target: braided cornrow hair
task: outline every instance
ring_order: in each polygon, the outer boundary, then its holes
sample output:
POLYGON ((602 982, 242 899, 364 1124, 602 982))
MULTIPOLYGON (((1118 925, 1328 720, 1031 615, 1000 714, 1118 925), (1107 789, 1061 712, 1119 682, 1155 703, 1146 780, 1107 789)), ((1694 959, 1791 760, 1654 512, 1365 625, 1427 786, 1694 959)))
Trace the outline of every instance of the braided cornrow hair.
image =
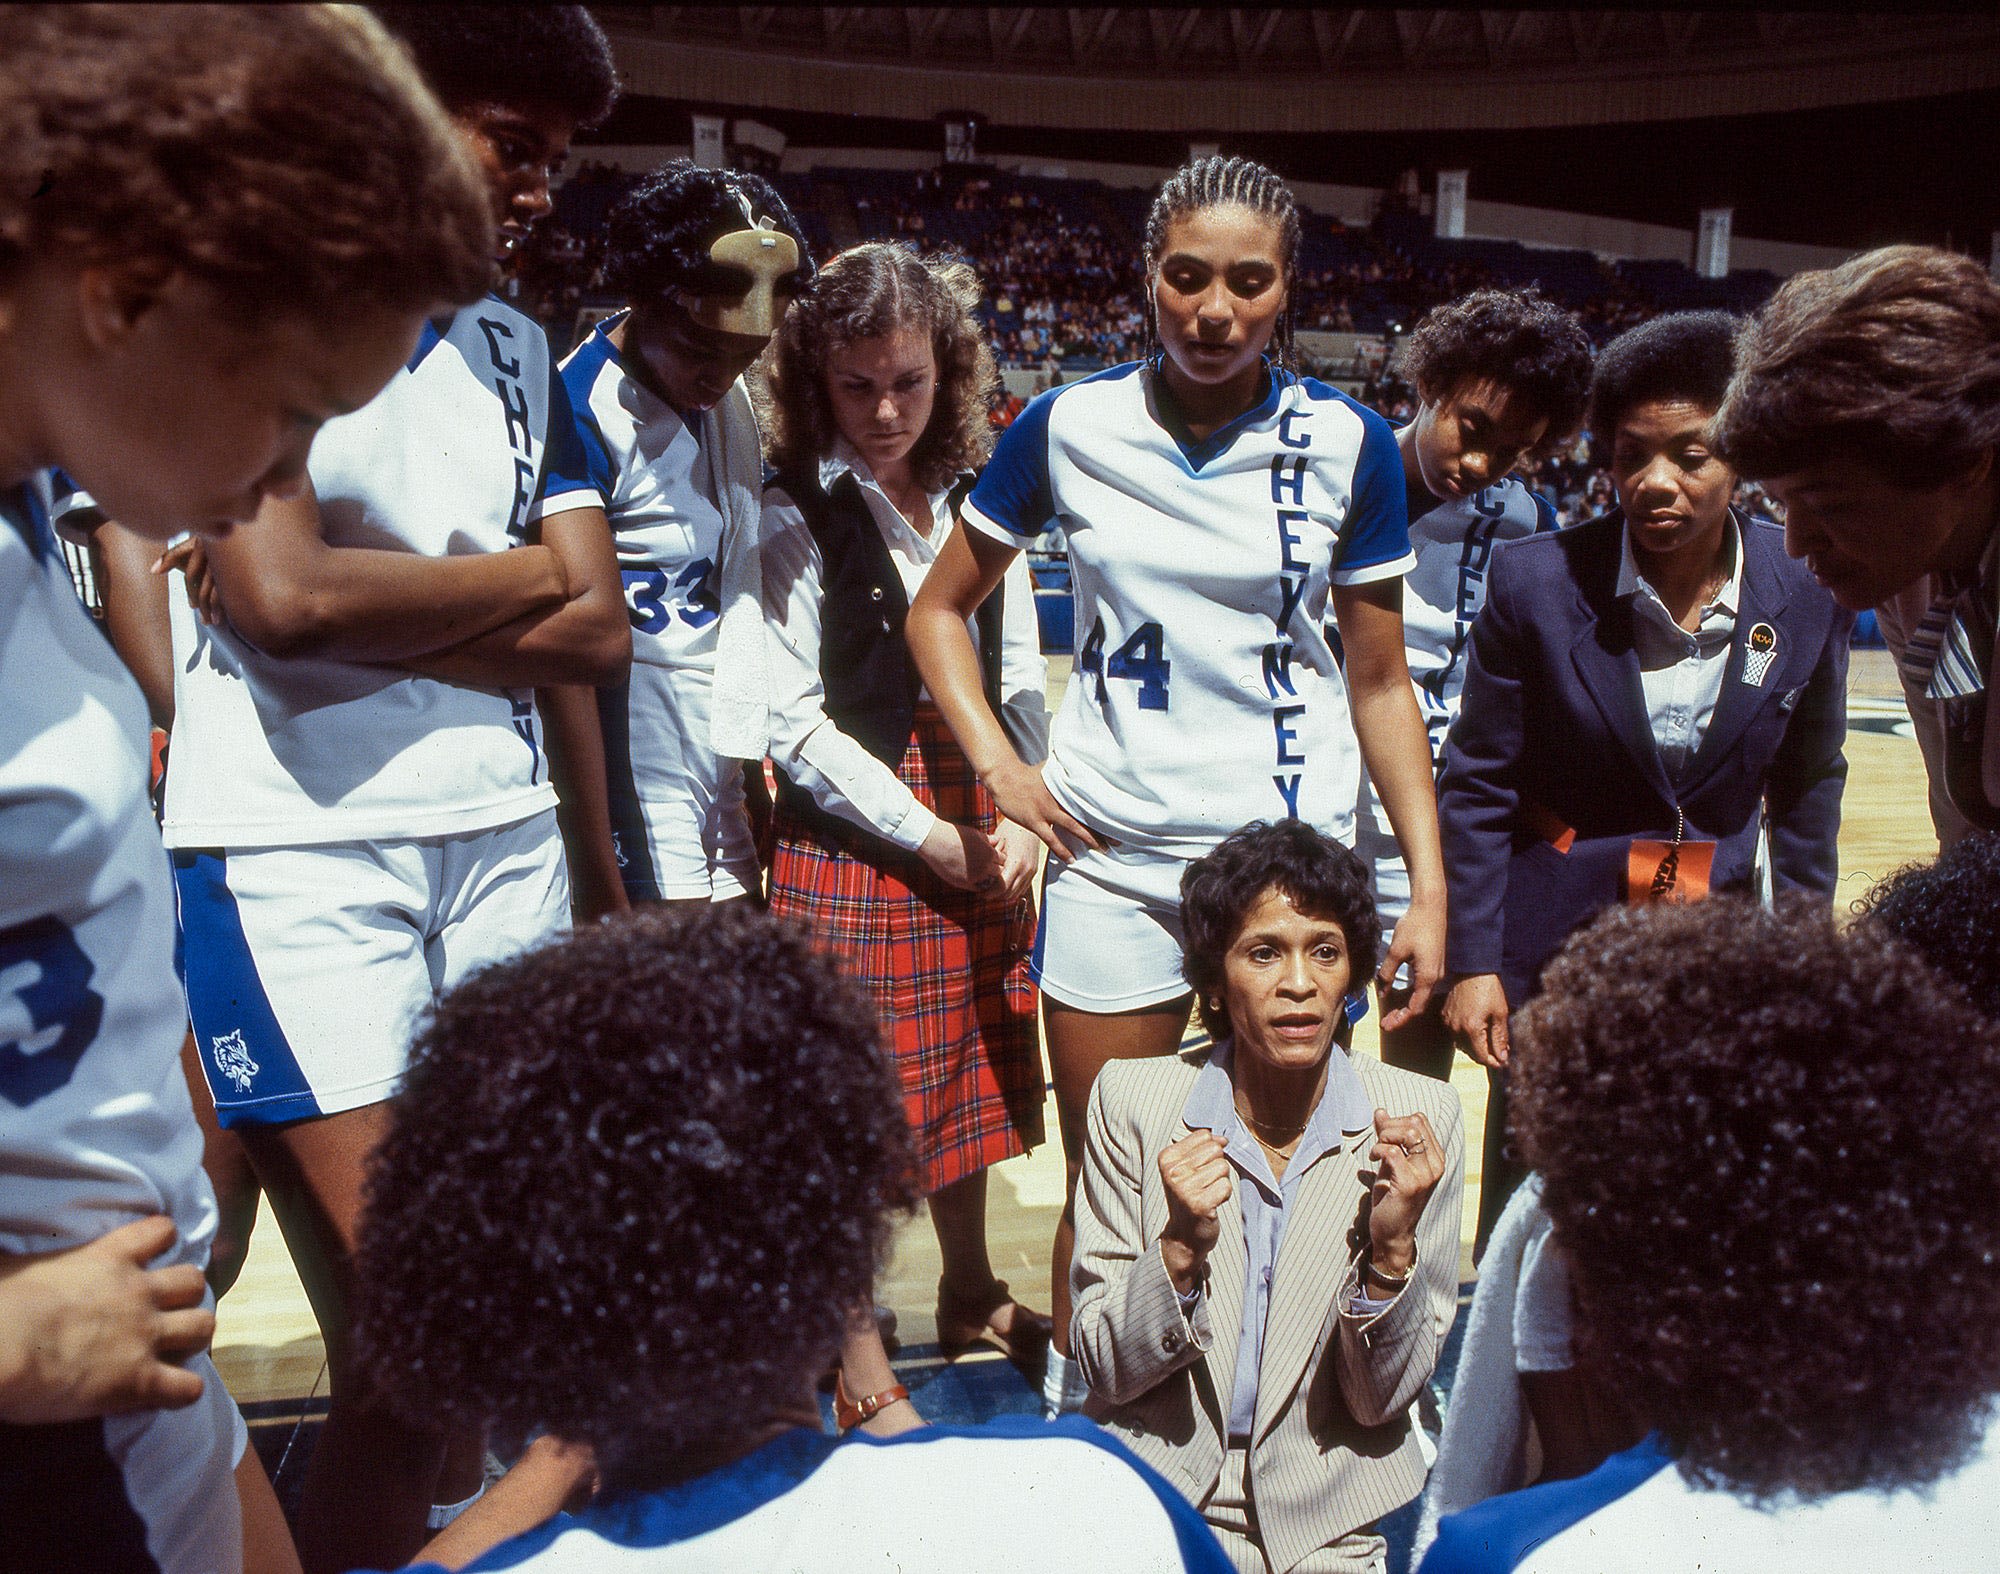
POLYGON ((1273 342, 1279 364, 1288 370, 1296 370, 1293 297, 1301 239, 1301 217, 1295 197, 1283 180, 1268 167, 1247 158, 1217 155, 1194 160, 1178 169, 1162 186, 1148 213, 1144 244, 1144 311, 1149 353, 1160 347, 1151 277, 1164 255, 1168 226, 1179 216, 1213 207, 1236 205, 1277 220, 1279 225, 1283 277, 1288 299, 1274 329, 1273 342))

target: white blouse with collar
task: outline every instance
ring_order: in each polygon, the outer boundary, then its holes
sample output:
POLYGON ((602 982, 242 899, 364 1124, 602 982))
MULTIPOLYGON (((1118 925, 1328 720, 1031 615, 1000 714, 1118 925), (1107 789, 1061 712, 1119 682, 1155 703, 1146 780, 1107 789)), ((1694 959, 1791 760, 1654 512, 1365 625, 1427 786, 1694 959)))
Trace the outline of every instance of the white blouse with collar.
MULTIPOLYGON (((762 543, 765 616, 772 635, 771 758, 797 786, 810 793, 821 807, 912 852, 921 846, 938 819, 885 763, 838 729, 826 715, 820 666, 823 556, 799 507, 779 489, 766 493, 762 543)), ((852 473, 912 602, 956 523, 947 509, 948 490, 933 492, 927 500, 934 524, 927 538, 902 517, 860 456, 843 442, 820 465, 821 484, 828 489, 844 474, 852 473)), ((1046 736, 1046 662, 1041 653, 1032 582, 1025 556, 1016 556, 1003 577, 1001 689, 1004 706, 1042 716, 1046 736)))

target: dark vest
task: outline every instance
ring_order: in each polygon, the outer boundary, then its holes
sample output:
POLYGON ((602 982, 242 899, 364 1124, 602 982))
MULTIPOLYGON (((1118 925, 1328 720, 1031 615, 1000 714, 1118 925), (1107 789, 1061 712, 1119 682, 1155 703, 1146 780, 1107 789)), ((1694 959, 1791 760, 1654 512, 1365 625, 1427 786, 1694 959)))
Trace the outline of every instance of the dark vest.
MULTIPOLYGON (((825 489, 815 469, 808 473, 780 473, 767 484, 781 489, 794 501, 819 547, 823 566, 820 666, 826 715, 837 727, 894 770, 900 765, 912 732, 921 680, 904 640, 908 601, 899 573, 854 475, 846 473, 825 489)), ((975 613, 984 692, 997 716, 1001 708, 1001 630, 1003 590, 998 586, 975 613)), ((788 805, 816 822, 829 819, 779 772, 781 794, 788 805)), ((946 507, 955 516, 972 483, 968 476, 952 489, 946 507)))

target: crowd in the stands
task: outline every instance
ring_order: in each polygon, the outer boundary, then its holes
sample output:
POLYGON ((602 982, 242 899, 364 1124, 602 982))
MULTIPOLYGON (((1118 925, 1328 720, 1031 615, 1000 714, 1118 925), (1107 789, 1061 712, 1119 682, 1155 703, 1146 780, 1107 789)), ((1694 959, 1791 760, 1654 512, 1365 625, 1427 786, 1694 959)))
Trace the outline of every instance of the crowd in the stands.
MULTIPOLYGON (((825 183, 840 187, 858 239, 904 239, 924 250, 956 250, 974 264, 989 290, 981 309, 999 365, 1072 375, 1140 356, 1146 332, 1133 265, 1139 219, 1123 192, 1088 181, 1012 176, 982 167, 972 170, 830 172, 825 183)), ((1296 323, 1302 330, 1395 337, 1433 306, 1478 288, 1535 282, 1576 312, 1600 344, 1663 310, 1703 304, 1753 309, 1777 281, 1738 275, 1726 296, 1689 294, 1697 282, 1689 271, 1652 263, 1627 269, 1573 252, 1536 253, 1516 246, 1494 267, 1491 243, 1436 241, 1419 216, 1388 206, 1366 229, 1307 211, 1296 323), (1538 263, 1563 276, 1534 278, 1538 263)), ((558 192, 556 211, 520 251, 507 284, 508 296, 540 319, 559 343, 575 337, 579 315, 601 292, 603 216, 634 178, 610 163, 585 160, 558 192)), ((824 227, 823 210, 806 199, 817 177, 791 175, 778 180, 811 229, 824 227)), ((1312 368, 1346 379, 1374 370, 1365 359, 1342 358, 1312 368)))

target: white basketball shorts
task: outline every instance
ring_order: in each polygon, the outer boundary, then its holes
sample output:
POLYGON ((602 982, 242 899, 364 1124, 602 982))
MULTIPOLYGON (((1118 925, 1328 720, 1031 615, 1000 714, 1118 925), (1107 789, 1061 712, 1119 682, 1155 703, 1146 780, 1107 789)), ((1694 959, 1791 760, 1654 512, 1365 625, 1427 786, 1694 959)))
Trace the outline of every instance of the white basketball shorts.
POLYGON ((555 813, 549 810, 507 826, 455 836, 240 851, 177 849, 174 858, 190 1016, 221 1124, 286 1122, 371 1105, 393 1096, 403 1079, 416 1018, 433 999, 472 972, 567 930, 570 886, 555 813))
POLYGON ((1180 913, 1180 878, 1191 860, 1161 853, 1121 850, 1083 851, 1067 863, 1052 857, 1047 860, 1032 965, 1040 989, 1057 1002, 1083 1011, 1111 1014, 1165 1004, 1190 993, 1182 968, 1183 936, 1180 913))

